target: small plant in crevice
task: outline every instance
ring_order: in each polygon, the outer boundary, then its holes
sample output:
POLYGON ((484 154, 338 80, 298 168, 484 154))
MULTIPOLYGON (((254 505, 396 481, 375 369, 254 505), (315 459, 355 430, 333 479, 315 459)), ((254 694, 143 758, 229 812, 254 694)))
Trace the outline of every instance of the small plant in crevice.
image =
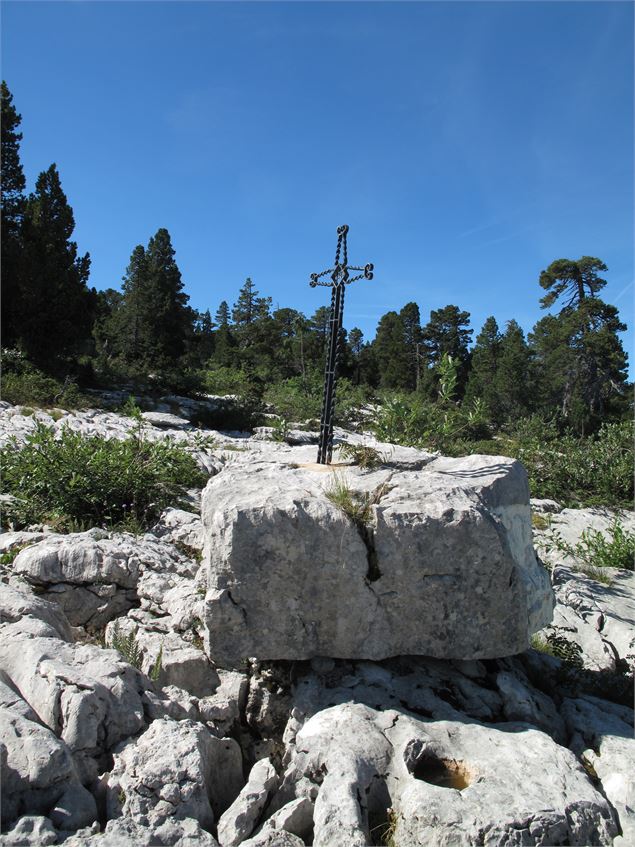
POLYGON ((148 674, 149 678, 154 682, 157 682, 160 676, 162 669, 163 649, 163 645, 161 645, 159 651, 155 660, 148 674))
POLYGON ((548 633, 545 637, 537 634, 532 635, 530 642, 532 648, 538 652, 544 653, 559 659, 573 668, 582 669, 583 665, 582 654, 582 649, 579 644, 570 640, 554 631, 548 633))
POLYGON ((137 628, 135 628, 126 635, 121 633, 119 625, 117 621, 115 621, 112 628, 112 634, 110 643, 106 642, 107 647, 117 650, 125 661, 140 671, 142 663, 142 652, 136 640, 137 628))
POLYGON ((377 505, 390 488, 387 482, 381 484, 372 492, 357 492, 352 490, 344 478, 334 474, 329 486, 325 492, 327 498, 350 518, 355 525, 366 547, 368 564, 367 578, 369 583, 378 580, 381 576, 378 564, 374 541, 373 518, 374 520, 373 506, 377 505))
POLYGON ((390 490, 386 483, 379 486, 372 492, 356 492, 347 483, 345 479, 334 473, 330 484, 325 491, 326 497, 343 512, 357 525, 372 525, 373 516, 372 507, 378 504, 383 496, 390 490))
POLYGON ((373 447, 356 444, 345 443, 338 446, 340 458, 350 461, 364 470, 371 470, 379 467, 386 462, 386 457, 373 447))

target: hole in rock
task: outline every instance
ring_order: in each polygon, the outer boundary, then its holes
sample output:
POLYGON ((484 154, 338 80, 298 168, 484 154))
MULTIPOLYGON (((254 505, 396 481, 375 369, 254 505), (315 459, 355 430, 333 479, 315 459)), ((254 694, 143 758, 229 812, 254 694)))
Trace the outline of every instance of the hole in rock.
POLYGON ((440 787, 456 789, 460 791, 468 787, 473 780, 473 774, 463 762, 441 758, 429 753, 425 753, 409 769, 415 778, 440 787))

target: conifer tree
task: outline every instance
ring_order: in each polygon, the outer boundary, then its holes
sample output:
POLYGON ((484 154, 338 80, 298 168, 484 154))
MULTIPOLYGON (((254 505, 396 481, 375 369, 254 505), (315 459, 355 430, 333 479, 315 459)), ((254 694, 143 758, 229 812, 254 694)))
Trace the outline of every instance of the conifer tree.
POLYGON ((422 388, 429 395, 436 396, 436 371, 443 355, 447 353, 457 365, 457 397, 462 398, 468 373, 470 356, 468 346, 473 330, 467 328, 470 322, 469 312, 459 310, 456 305, 448 305, 440 309, 431 311, 430 319, 422 331, 422 346, 428 367, 422 382, 422 388))
POLYGON ((493 316, 489 315, 476 339, 471 358, 471 365, 465 392, 465 402, 471 404, 478 399, 482 401, 493 421, 497 420, 499 416, 499 399, 496 381, 501 336, 497 322, 493 316))
POLYGON ((404 389, 408 390, 412 388, 411 358, 409 349, 406 344, 404 324, 402 318, 393 310, 381 316, 373 346, 380 376, 380 383, 382 387, 404 389))
POLYGON ((408 302, 401 310, 399 314, 404 327, 404 340, 408 353, 408 357, 410 361, 410 367, 409 388, 414 389, 418 388, 420 381, 422 332, 420 322, 420 314, 418 305, 414 302, 408 302))
POLYGON ((227 303, 224 299, 219 305, 215 317, 215 322, 218 327, 225 327, 229 325, 230 319, 230 311, 227 303))
POLYGON ((540 286, 548 292, 540 301, 541 308, 548 308, 560 298, 564 301, 563 308, 578 307, 587 296, 594 297, 606 285, 606 281, 598 276, 598 272, 603 272, 609 269, 599 258, 584 256, 578 260, 559 259, 551 263, 547 269, 541 272, 539 279, 540 286))
POLYGON ((256 319, 257 315, 257 302, 259 297, 259 293, 251 279, 248 277, 239 292, 239 297, 232 310, 232 320, 238 326, 248 325, 256 319))
POLYGON ((23 252, 20 276, 21 321, 18 331, 19 343, 33 362, 47 371, 61 368, 82 351, 87 353, 97 293, 87 288, 90 264, 89 254, 78 256, 76 243, 70 240, 74 229, 73 212, 62 189, 58 172, 54 164, 39 175, 34 192, 27 200, 22 227, 22 242, 23 252))
POLYGON ((21 243, 21 228, 25 202, 24 191, 26 185, 19 154, 19 144, 23 134, 17 131, 22 121, 13 104, 13 97, 6 84, 3 80, 0 87, 1 157, 2 185, 1 220, 1 262, 3 291, 2 306, 2 343, 6 348, 17 342, 19 325, 21 320, 21 301, 19 283, 21 243))
POLYGON ((515 320, 509 320, 505 332, 500 339, 498 358, 495 379, 495 389, 497 397, 495 422, 499 424, 520 418, 529 413, 531 402, 531 395, 529 379, 530 369, 530 352, 525 340, 523 330, 515 320))

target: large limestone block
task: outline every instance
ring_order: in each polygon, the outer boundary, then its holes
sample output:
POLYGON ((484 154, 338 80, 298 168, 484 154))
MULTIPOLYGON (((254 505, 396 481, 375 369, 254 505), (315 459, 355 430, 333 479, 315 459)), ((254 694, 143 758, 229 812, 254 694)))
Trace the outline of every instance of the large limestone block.
POLYGON ((235 740, 215 738, 204 726, 188 720, 177 722, 167 719, 160 719, 152 722, 148 730, 139 737, 124 744, 114 756, 114 768, 108 776, 107 802, 109 817, 125 817, 157 827, 172 818, 179 820, 194 818, 204 829, 210 829, 216 817, 225 810, 238 794, 243 784, 240 748, 235 740))
POLYGON ((492 658, 520 653, 528 647, 530 635, 552 620, 553 596, 547 572, 538 564, 532 545, 528 484, 521 464, 503 457, 472 456, 458 459, 438 458, 419 470, 380 470, 366 473, 351 467, 340 477, 322 467, 285 465, 270 462, 230 465, 208 483, 202 498, 202 517, 206 535, 204 559, 208 574, 206 605, 207 650, 218 665, 235 666, 245 658, 301 660, 318 656, 376 659, 409 654, 460 659, 492 658), (338 483, 350 488, 357 499, 370 498, 367 524, 362 527, 326 495, 338 483))

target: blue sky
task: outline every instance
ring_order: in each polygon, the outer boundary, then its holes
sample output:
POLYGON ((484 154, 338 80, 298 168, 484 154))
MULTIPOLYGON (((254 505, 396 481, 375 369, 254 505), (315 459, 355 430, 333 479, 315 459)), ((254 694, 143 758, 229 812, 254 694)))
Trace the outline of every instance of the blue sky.
POLYGON ((21 153, 30 190, 39 172, 55 161, 76 218, 75 240, 92 258, 91 284, 99 288, 118 287, 134 245, 146 242, 162 226, 169 228, 191 305, 214 312, 222 298, 232 303, 247 276, 277 304, 311 313, 328 302, 325 290, 308 288, 309 274, 332 265, 338 224, 349 223, 349 259, 356 264, 375 263, 375 280, 355 283, 347 294, 345 324, 359 326, 370 339, 382 314, 415 299, 426 322, 431 310, 453 303, 470 312, 476 334, 490 313, 502 324, 513 317, 528 331, 540 316, 538 273, 557 257, 599 256, 609 267, 604 299, 616 305, 630 326, 633 309, 633 5, 625 2, 2 2, 2 71, 24 120, 21 153))

